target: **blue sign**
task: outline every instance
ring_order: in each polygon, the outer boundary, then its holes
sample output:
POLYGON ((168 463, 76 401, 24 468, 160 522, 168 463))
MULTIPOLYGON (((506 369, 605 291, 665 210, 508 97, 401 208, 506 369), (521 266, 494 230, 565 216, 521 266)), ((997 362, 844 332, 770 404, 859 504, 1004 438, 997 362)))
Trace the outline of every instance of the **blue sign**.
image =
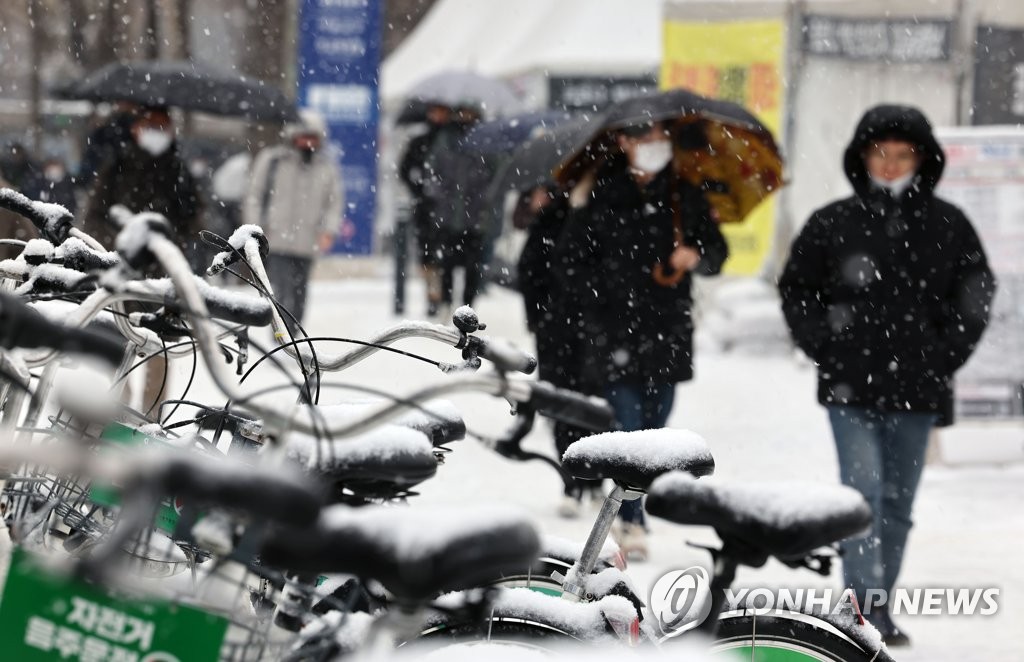
POLYGON ((300 105, 318 111, 327 123, 331 142, 338 151, 345 192, 344 223, 334 251, 367 255, 372 249, 373 223, 375 214, 379 109, 378 99, 381 27, 381 0, 303 0, 299 28, 298 77, 300 105))

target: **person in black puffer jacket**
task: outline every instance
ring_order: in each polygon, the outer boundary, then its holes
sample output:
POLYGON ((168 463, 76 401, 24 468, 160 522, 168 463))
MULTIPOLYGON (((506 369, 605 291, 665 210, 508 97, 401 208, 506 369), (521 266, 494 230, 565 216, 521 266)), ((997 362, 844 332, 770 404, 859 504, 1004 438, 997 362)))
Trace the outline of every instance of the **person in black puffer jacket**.
POLYGON ((911 511, 932 426, 952 422, 952 375, 969 358, 987 325, 995 281, 976 231, 961 210, 933 194, 946 160, 925 116, 914 107, 885 105, 870 109, 862 118, 844 155, 844 168, 855 194, 814 212, 794 242, 779 283, 783 310, 795 342, 818 366, 818 399, 828 410, 838 454, 842 482, 859 490, 874 508, 875 522, 869 538, 845 545, 844 578, 887 641, 897 645, 909 641, 884 610, 866 603, 867 591, 894 588, 911 523, 911 511))
MULTIPOLYGON (((719 273, 728 255, 728 247, 702 191, 679 176, 672 165, 673 149, 668 127, 660 122, 618 128, 613 135, 617 151, 575 186, 570 196, 571 215, 555 252, 558 288, 580 346, 581 385, 585 391, 603 395, 612 406, 621 429, 629 431, 665 427, 674 399, 675 385, 693 378, 692 274, 711 275, 719 273)), ((643 508, 638 499, 621 504, 622 530, 616 537, 625 552, 645 556, 643 508)))
MULTIPOLYGON (((570 212, 567 191, 552 185, 543 185, 523 193, 517 205, 516 215, 530 232, 517 264, 517 281, 524 303, 527 326, 536 339, 539 378, 557 386, 577 391, 586 388, 580 381, 580 343, 565 313, 567 305, 561 288, 557 286, 555 275, 561 270, 554 254, 555 247, 565 228, 570 212)), ((558 508, 558 514, 569 519, 579 516, 581 502, 585 492, 602 501, 601 481, 578 479, 565 474, 563 478, 564 497, 558 508)), ((552 430, 558 458, 562 457, 569 446, 592 431, 576 426, 556 421, 552 430)))

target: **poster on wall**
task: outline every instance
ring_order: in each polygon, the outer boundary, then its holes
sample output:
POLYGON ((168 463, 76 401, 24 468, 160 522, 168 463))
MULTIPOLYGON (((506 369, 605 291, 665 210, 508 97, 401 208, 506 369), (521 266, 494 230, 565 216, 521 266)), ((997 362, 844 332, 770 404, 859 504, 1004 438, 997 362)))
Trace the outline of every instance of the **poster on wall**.
POLYGON ((878 17, 874 18, 859 18, 808 14, 803 17, 802 41, 801 48, 808 55, 866 61, 881 61, 901 63, 930 63, 947 61, 951 58, 953 24, 951 20, 935 19, 878 17))
POLYGON ((976 34, 976 46, 974 50, 974 83, 971 121, 973 125, 1012 124, 1024 123, 1024 30, 990 26, 978 26, 976 34))
MULTIPOLYGON (((783 98, 782 74, 784 63, 784 24, 778 20, 734 21, 716 23, 679 21, 667 19, 664 24, 663 57, 660 80, 661 89, 685 88, 706 96, 735 102, 749 109, 780 139, 783 98)), ((761 272, 772 247, 775 213, 773 195, 752 211, 744 222, 733 224, 722 224, 722 230, 730 244, 730 258, 725 267, 724 273, 738 275, 754 275, 761 272)))
POLYGON ((562 76, 553 76, 548 79, 548 106, 555 110, 578 111, 601 111, 610 104, 657 90, 658 86, 656 78, 652 75, 644 77, 630 77, 562 76))
POLYGON ((316 110, 323 116, 328 126, 331 146, 337 152, 345 189, 345 218, 333 251, 354 254, 369 254, 372 248, 373 226, 375 215, 379 111, 378 94, 380 58, 381 20, 380 0, 304 0, 300 17, 298 47, 298 98, 300 106, 316 110))
POLYGON ((947 164, 936 194, 963 209, 978 231, 998 283, 989 326, 974 355, 958 373, 956 378, 957 414, 959 418, 1003 418, 1024 416, 1021 397, 1021 386, 1024 381, 1024 259, 1024 182, 1024 130, 1011 127, 962 127, 939 130, 938 134, 947 156, 947 164))

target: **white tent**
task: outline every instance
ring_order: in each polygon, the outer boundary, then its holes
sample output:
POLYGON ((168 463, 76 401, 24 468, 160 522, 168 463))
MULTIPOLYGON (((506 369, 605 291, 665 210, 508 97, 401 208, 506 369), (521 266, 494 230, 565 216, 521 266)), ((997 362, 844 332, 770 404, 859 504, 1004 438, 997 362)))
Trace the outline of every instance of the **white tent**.
POLYGON ((382 65, 381 96, 384 103, 389 105, 401 100, 412 86, 425 77, 444 70, 469 70, 486 75, 504 78, 524 77, 532 74, 585 75, 649 75, 657 72, 661 59, 661 36, 662 0, 516 0, 512 3, 475 0, 440 0, 414 31, 382 65))

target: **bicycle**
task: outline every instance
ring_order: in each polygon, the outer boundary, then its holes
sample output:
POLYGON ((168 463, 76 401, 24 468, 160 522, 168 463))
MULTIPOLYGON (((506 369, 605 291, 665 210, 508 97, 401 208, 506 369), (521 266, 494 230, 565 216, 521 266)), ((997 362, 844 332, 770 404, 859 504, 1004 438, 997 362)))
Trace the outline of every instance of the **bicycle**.
MULTIPOLYGON (((679 453, 655 472, 642 470, 636 458, 588 455, 586 442, 577 448, 582 464, 571 469, 585 478, 610 478, 617 482, 579 558, 571 550, 558 562, 574 561, 565 577, 535 582, 574 598, 566 601, 535 591, 495 588, 493 584, 534 566, 538 548, 525 527, 510 524, 505 533, 521 543, 508 548, 479 541, 480 566, 442 545, 429 563, 444 566, 434 582, 411 586, 392 576, 418 561, 382 548, 380 539, 370 540, 354 558, 330 559, 339 542, 366 536, 374 517, 402 519, 395 509, 380 509, 373 504, 410 495, 410 489, 436 472, 435 442, 446 443, 466 433, 453 416, 438 425, 438 412, 418 403, 455 391, 472 390, 508 398, 527 414, 533 411, 600 428, 610 424, 608 409, 602 401, 507 376, 507 371, 531 371, 530 359, 508 347, 474 335, 483 328, 472 311, 461 310, 452 327, 405 324, 338 358, 313 350, 314 338, 284 340, 286 329, 281 312, 271 303, 240 306, 232 296, 226 302, 192 278, 158 217, 146 214, 125 216, 127 237, 116 261, 70 231, 51 253, 38 243, 29 252, 36 265, 27 266, 20 276, 34 288, 67 289, 69 274, 44 268, 57 254, 94 265, 103 290, 85 294, 70 321, 81 323, 125 299, 158 301, 190 326, 175 326, 174 315, 114 315, 113 324, 138 352, 156 351, 161 333, 195 336, 194 344, 230 403, 226 408, 197 407, 197 417, 213 426, 217 437, 228 428, 233 451, 279 456, 290 454, 309 470, 335 479, 333 499, 361 507, 355 511, 336 505, 319 514, 315 527, 285 532, 265 544, 245 536, 228 536, 224 545, 198 540, 193 554, 207 553, 207 562, 259 549, 289 571, 280 573, 260 563, 258 583, 239 590, 267 622, 290 625, 276 628, 282 639, 293 642, 291 657, 306 655, 319 640, 330 654, 341 652, 335 639, 347 627, 370 626, 373 641, 396 643, 437 633, 474 636, 484 627, 490 639, 498 635, 636 642, 653 639, 636 595, 606 554, 599 565, 603 543, 620 500, 644 493, 658 474, 674 468, 706 473, 714 466, 709 453, 679 453), (407 334, 438 338, 464 351, 462 364, 439 364, 447 381, 379 402, 331 412, 315 405, 323 369, 348 366, 407 334), (296 360, 305 379, 295 385, 300 403, 289 408, 237 387, 220 361, 224 337, 210 327, 208 309, 234 304, 235 314, 253 314, 251 325, 266 319, 277 331, 278 348, 296 360), (351 603, 314 586, 319 573, 354 571, 369 577, 382 574, 389 588, 384 618, 355 617, 351 603), (397 429, 380 430, 381 422, 422 405, 428 422, 403 446, 413 464, 390 463, 373 452, 372 434, 398 435, 397 429), (119 280, 110 272, 128 265, 138 269, 157 264, 171 277, 167 285, 119 280), (500 367, 497 374, 470 374, 485 357, 500 367), (465 589, 471 594, 436 600, 438 591, 465 589), (303 551, 288 546, 301 539, 309 543, 303 551), (294 637, 295 626, 318 630, 294 637), (422 620, 432 604, 434 615, 422 620)), ((260 233, 248 228, 227 240, 222 264, 229 269, 232 256, 249 264, 257 290, 272 303, 272 294, 261 268, 260 233)), ((495 531, 483 525, 466 532, 465 540, 485 539, 495 531)), ((720 642, 737 624, 746 622, 724 614, 720 642)), ((45 351, 30 357, 36 365, 46 365, 56 354, 45 351)), ((37 412, 47 397, 38 397, 38 387, 28 408, 37 412)), ((139 516, 134 519, 151 531, 152 518, 139 516)), ((100 529, 95 535, 102 541, 112 531, 100 529)), ((412 531, 414 524, 407 521, 398 528, 412 531)), ((12 412, 21 411, 8 396, 12 412)), ((130 369, 124 360, 117 372, 130 369)), ((722 548, 732 556, 734 545, 722 548)), ((198 573, 197 563, 185 564, 198 573)))

